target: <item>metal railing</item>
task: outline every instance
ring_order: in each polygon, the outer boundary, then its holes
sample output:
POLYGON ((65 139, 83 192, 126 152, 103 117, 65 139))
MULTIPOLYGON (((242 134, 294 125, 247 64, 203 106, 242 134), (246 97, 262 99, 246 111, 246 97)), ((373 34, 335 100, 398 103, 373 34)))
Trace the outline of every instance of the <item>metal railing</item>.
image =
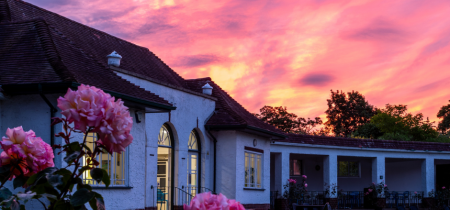
POLYGON ((363 191, 339 191, 338 194, 338 209, 346 209, 344 208, 353 209, 359 209, 364 208, 364 195, 363 191))
POLYGON ((184 187, 181 188, 175 187, 175 205, 178 206, 183 206, 184 204, 189 205, 194 196, 196 196, 189 193, 190 192, 196 193, 197 189, 193 189, 191 186, 189 189, 184 189, 184 187), (187 190, 189 191, 186 191, 187 190))
POLYGON ((422 191, 386 191, 385 190, 384 195, 386 199, 386 207, 395 208, 399 206, 410 206, 415 205, 413 206, 418 206, 422 204, 422 200, 424 196, 424 192, 422 191))

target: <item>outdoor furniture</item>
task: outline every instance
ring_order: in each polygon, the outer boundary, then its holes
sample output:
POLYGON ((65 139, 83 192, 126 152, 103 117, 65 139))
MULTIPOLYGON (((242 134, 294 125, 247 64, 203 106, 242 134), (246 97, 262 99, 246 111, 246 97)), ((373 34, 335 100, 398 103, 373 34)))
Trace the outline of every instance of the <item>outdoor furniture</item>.
POLYGON ((323 210, 324 206, 325 205, 309 205, 301 204, 303 205, 293 204, 293 210, 323 210))
POLYGON ((359 199, 360 192, 356 191, 352 192, 348 195, 350 195, 350 200, 349 198, 351 205, 350 209, 351 208, 353 208, 354 203, 358 208, 360 205, 360 197, 359 199))
POLYGON ((168 193, 164 193, 161 189, 157 189, 157 203, 162 205, 160 205, 160 210, 161 210, 163 205, 161 204, 164 204, 165 208, 167 208, 168 202, 167 198, 166 200, 166 195, 168 195, 168 193))
POLYGON ((410 206, 410 210, 418 210, 417 206, 410 206))
POLYGON ((398 204, 399 196, 398 192, 393 192, 393 199, 396 207, 398 207, 398 204))
POLYGON ((400 198, 402 201, 402 205, 406 207, 406 202, 407 200, 409 204, 409 191, 406 191, 401 194, 399 194, 400 198))
POLYGON ((389 191, 385 191, 384 194, 385 194, 386 202, 386 206, 390 208, 392 208, 392 204, 393 198, 390 192, 389 191))

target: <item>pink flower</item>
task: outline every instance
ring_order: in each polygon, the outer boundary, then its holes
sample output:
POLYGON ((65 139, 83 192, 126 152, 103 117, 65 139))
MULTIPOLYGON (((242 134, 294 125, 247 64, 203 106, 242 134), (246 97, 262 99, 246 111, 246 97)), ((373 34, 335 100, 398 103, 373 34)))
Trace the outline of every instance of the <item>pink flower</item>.
POLYGON ((306 175, 302 175, 303 178, 306 179, 307 179, 307 176, 306 175))
POLYGON ((62 110, 62 114, 65 116, 69 123, 74 123, 74 128, 85 133, 88 127, 93 128, 92 132, 95 132, 99 134, 99 143, 103 144, 110 153, 115 152, 122 152, 132 142, 133 138, 130 133, 133 122, 127 107, 123 105, 123 101, 119 98, 116 102, 114 97, 95 87, 85 85, 81 85, 76 92, 69 89, 65 96, 58 99, 58 107, 62 110))
POLYGON ((289 183, 296 184, 296 180, 294 179, 288 179, 288 181, 289 183))
POLYGON ((384 187, 386 188, 387 186, 385 183, 384 187))
POLYGON ((369 193, 373 191, 372 189, 368 189, 368 191, 369 193))
POLYGON ((443 186, 442 189, 445 189, 445 186, 443 186))
POLYGON ((32 130, 24 132, 22 126, 11 129, 8 128, 6 133, 7 137, 2 137, 1 146, 4 151, 0 155, 1 166, 10 165, 13 172, 13 176, 10 179, 22 174, 27 177, 37 173, 46 168, 54 166, 53 160, 54 156, 51 146, 43 141, 40 137, 36 137, 34 132, 32 130), (15 167, 16 165, 20 167, 20 170, 15 167))
POLYGON ((303 185, 306 187, 308 187, 308 184, 306 183, 303 185))
POLYGON ((207 193, 202 193, 198 194, 192 199, 190 204, 188 205, 184 204, 183 207, 184 210, 245 210, 245 208, 238 202, 234 200, 229 200, 223 195, 222 194, 216 195, 211 194, 211 192, 205 192, 207 193))
POLYGON ((414 194, 417 194, 417 191, 415 191, 414 194))
POLYGON ((369 195, 369 192, 366 192, 365 195, 369 195))

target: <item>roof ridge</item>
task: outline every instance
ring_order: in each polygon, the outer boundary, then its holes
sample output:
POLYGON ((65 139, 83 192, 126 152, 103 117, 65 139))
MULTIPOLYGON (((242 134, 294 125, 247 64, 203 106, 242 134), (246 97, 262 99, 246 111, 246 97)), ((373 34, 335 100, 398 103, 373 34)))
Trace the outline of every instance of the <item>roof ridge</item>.
POLYGON ((55 72, 60 76, 63 81, 77 81, 74 75, 72 74, 61 60, 60 56, 59 58, 59 53, 57 49, 53 40, 53 38, 50 31, 49 24, 43 19, 39 18, 31 21, 36 23, 38 38, 39 38, 48 57, 48 59, 55 72))
MULTIPOLYGON (((222 93, 221 95, 219 90, 219 95, 222 96, 217 99, 222 100, 227 104, 227 107, 222 107, 227 111, 232 113, 232 117, 235 119, 237 119, 237 121, 246 125, 248 125, 248 122, 246 121, 235 112, 235 110, 231 109, 231 105, 223 98, 222 93)), ((211 80, 212 83, 218 87, 218 89, 222 91, 223 93, 234 101, 236 102, 229 94, 213 81, 211 80)), ((239 103, 238 104, 242 107, 239 103)))
POLYGON ((0 22, 10 22, 11 20, 11 15, 9 5, 7 1, 8 0, 0 0, 0 22))
MULTIPOLYGON (((14 0, 14 1, 26 4, 33 7, 41 10, 56 15, 69 21, 77 24, 92 30, 102 33, 107 36, 112 37, 121 41, 123 41, 133 45, 140 48, 146 49, 150 51, 148 48, 141 46, 117 37, 109 34, 105 32, 86 25, 80 23, 76 21, 66 17, 58 14, 49 10, 44 9, 28 2, 27 2, 20 0, 14 0)), ((0 0, 0 2, 5 1, 9 1, 7 0, 0 0)))
POLYGON ((191 81, 204 80, 208 80, 212 81, 211 77, 205 77, 203 78, 188 79, 184 79, 187 81, 191 81))
MULTIPOLYGON (((123 78, 115 73, 109 68, 87 53, 73 41, 68 37, 66 36, 55 27, 52 27, 53 30, 59 34, 60 34, 61 38, 69 42, 67 43, 75 49, 75 50, 80 51, 82 55, 84 55, 87 59, 91 59, 93 61, 102 68, 103 68, 110 73, 119 79, 124 81, 130 85, 134 86, 137 88, 141 89, 141 90, 154 95, 162 99, 167 102, 169 103, 167 104, 174 105, 170 103, 167 100, 162 97, 143 88, 123 78)), ((135 97, 125 93, 121 93, 121 94, 126 95, 131 97, 135 97)), ((108 90, 109 89, 101 88, 102 89, 108 90)), ((108 91, 112 91, 114 90, 110 90, 108 91)))

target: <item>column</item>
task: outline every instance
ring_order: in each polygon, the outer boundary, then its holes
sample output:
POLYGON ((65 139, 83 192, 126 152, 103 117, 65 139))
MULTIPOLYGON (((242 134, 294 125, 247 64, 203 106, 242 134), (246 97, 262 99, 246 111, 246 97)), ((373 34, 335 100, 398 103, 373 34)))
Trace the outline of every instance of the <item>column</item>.
POLYGON ((286 183, 289 178, 289 159, 290 153, 283 152, 283 153, 274 154, 274 159, 275 163, 274 165, 275 177, 274 181, 275 181, 274 185, 274 189, 279 192, 280 197, 283 193, 283 187, 286 183))
POLYGON ((378 184, 384 180, 384 183, 386 183, 385 172, 385 157, 376 157, 372 159, 372 181, 373 183, 378 184))
POLYGON ((424 197, 428 197, 428 193, 432 190, 434 189, 435 183, 435 168, 434 159, 432 158, 426 158, 426 159, 422 161, 421 173, 422 175, 422 189, 424 193, 424 197))
MULTIPOLYGON (((338 163, 337 159, 337 155, 333 154, 328 155, 330 156, 326 156, 324 157, 323 168, 323 174, 324 172, 323 178, 324 178, 323 182, 328 184, 330 187, 329 192, 331 192, 332 191, 331 186, 334 184, 338 185, 337 174, 337 163, 338 163)), ((335 194, 330 194, 330 198, 337 198, 337 193, 335 194)), ((323 189, 326 190, 328 189, 323 189)))

